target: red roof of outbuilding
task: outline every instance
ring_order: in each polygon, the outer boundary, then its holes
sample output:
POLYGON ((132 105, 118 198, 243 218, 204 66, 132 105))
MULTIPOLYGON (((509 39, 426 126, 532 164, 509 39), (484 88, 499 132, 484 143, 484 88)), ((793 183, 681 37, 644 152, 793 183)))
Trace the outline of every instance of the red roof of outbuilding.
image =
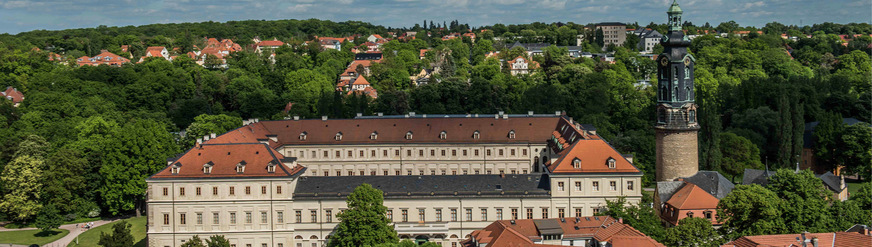
POLYGON ((152 176, 148 179, 177 178, 217 178, 240 177, 285 177, 294 175, 302 170, 302 166, 289 167, 281 161, 285 158, 281 154, 263 143, 235 143, 233 144, 205 144, 199 145, 189 150, 166 168, 152 176), (237 165, 245 165, 245 170, 241 173, 237 172, 237 165), (203 171, 204 166, 212 166, 211 172, 207 174, 203 171), (275 172, 268 172, 269 165, 276 165, 275 172), (172 173, 172 167, 180 167, 177 174, 172 173))
POLYGON ((716 209, 719 202, 718 199, 694 184, 685 182, 683 187, 673 194, 673 195, 666 203, 678 209, 716 209))
POLYGON ((9 86, 2 94, 5 98, 10 100, 15 104, 22 102, 24 100, 24 96, 22 92, 19 91, 11 86, 9 86))

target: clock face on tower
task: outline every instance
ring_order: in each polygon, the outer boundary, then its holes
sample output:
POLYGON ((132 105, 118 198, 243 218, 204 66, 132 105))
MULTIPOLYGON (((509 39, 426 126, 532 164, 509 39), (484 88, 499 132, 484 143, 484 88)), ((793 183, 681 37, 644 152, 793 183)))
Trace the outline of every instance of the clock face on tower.
POLYGON ((667 66, 669 62, 667 57, 665 56, 663 56, 661 60, 661 65, 663 66, 667 66))
POLYGON ((689 66, 691 61, 689 57, 685 57, 684 62, 685 66, 689 66))

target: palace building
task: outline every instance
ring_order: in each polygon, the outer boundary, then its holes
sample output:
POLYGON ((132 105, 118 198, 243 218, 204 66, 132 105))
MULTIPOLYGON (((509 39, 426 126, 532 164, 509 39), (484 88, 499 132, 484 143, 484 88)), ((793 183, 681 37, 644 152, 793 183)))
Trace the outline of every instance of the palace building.
POLYGON ((206 136, 184 154, 169 160, 167 167, 147 179, 148 246, 178 246, 193 236, 225 235, 235 247, 306 247, 325 246, 338 223, 337 214, 346 208, 345 198, 360 184, 367 183, 384 192, 387 214, 401 238, 433 242, 446 246, 458 246, 473 232, 500 220, 543 219, 593 216, 609 200, 625 197, 630 204, 641 201, 641 171, 597 134, 593 128, 576 122, 565 114, 530 114, 442 115, 361 116, 351 119, 292 119, 273 121, 245 120, 243 126, 223 134, 206 136))

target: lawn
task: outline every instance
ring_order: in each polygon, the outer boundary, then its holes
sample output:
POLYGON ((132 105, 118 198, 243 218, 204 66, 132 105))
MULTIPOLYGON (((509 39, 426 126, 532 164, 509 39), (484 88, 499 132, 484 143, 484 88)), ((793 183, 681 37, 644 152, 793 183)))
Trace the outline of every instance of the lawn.
POLYGON ((863 183, 863 182, 856 181, 858 182, 847 182, 846 180, 846 183, 849 195, 853 195, 857 193, 858 190, 863 183))
MULTIPOLYGON (((32 222, 24 225, 21 225, 17 223, 12 222, 2 226, 5 228, 9 229, 30 228, 36 228, 35 223, 32 222)), ((80 218, 70 221, 66 221, 61 224, 62 225, 81 223, 88 222, 96 221, 102 219, 99 217, 95 217, 93 218, 80 218)))
POLYGON ((29 245, 34 244, 43 245, 57 240, 69 234, 69 230, 59 229, 53 230, 47 233, 42 232, 42 230, 35 229, 37 230, 26 230, 6 231, 0 232, 0 243, 9 244, 29 245))
MULTIPOLYGON (((92 247, 96 247, 100 237, 101 232, 111 233, 113 225, 117 223, 116 221, 115 223, 99 226, 80 234, 78 238, 78 244, 74 241, 67 246, 70 247, 78 247, 83 246, 92 247)), ((130 224, 131 233, 134 239, 135 247, 145 247, 146 245, 145 239, 146 235, 146 216, 135 217, 124 220, 130 224)))

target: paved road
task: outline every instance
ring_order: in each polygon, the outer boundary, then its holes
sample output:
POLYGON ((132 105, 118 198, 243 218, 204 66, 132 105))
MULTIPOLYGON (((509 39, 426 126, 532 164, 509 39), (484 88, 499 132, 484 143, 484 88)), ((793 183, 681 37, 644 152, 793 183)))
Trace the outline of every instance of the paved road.
MULTIPOLYGON (((63 225, 58 228, 63 229, 69 230, 70 233, 62 238, 47 244, 41 246, 45 247, 66 247, 69 243, 74 242, 77 236, 86 231, 86 229, 80 227, 86 223, 81 223, 77 224, 73 224, 63 225)), ((107 224, 121 219, 117 218, 115 219, 94 221, 92 228, 107 224)), ((0 227, 0 231, 7 231, 28 230, 37 229, 35 228, 8 229, 6 228, 0 227)), ((0 244, 0 247, 28 247, 24 245, 18 245, 0 244)))

